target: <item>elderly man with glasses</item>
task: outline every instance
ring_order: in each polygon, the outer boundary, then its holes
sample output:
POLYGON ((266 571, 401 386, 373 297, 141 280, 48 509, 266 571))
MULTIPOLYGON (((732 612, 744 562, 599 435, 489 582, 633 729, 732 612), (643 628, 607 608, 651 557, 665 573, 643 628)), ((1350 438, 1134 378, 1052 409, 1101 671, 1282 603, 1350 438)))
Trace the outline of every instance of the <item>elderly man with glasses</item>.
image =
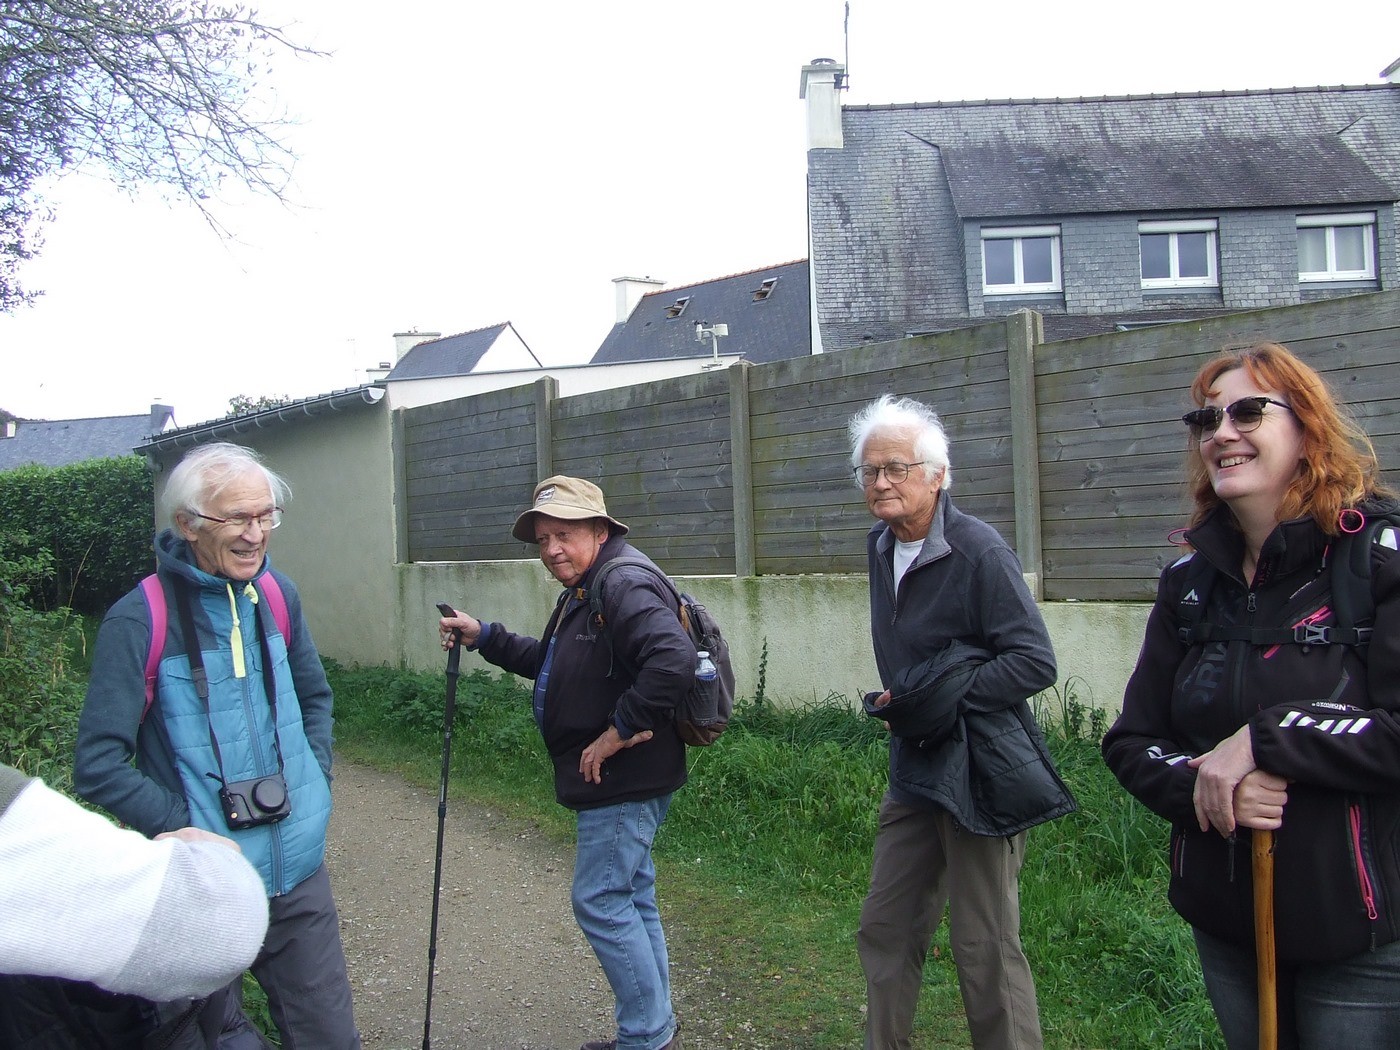
POLYGON ((869 892, 862 909, 857 941, 867 985, 867 1049, 900 1050, 910 1047, 925 958, 946 904, 951 944, 973 1046, 979 1050, 1032 1050, 1042 1045, 1035 986, 1019 937, 1019 878, 1028 827, 1073 811, 1074 803, 1051 762, 1026 700, 1055 682, 1056 664, 1047 631, 1014 554, 994 528, 954 507, 947 493, 950 477, 947 437, 935 412, 919 402, 885 395, 850 420, 853 472, 876 522, 868 537, 871 633, 883 690, 866 697, 866 712, 885 720, 891 732, 889 785, 880 807, 869 892))
MULTIPOLYGON (((350 1050, 360 1047, 336 911, 324 858, 330 810, 332 694, 291 579, 272 569, 266 554, 271 533, 280 525, 289 487, 247 448, 219 442, 194 449, 172 470, 161 502, 171 525, 156 537, 158 600, 137 587, 112 606, 99 631, 76 745, 74 785, 80 795, 149 837, 191 825, 232 838, 261 875, 270 901, 269 933, 252 967, 286 1047, 350 1050)), ((239 981, 206 1004, 230 1030, 219 1047, 264 1046, 238 1010, 239 981)))

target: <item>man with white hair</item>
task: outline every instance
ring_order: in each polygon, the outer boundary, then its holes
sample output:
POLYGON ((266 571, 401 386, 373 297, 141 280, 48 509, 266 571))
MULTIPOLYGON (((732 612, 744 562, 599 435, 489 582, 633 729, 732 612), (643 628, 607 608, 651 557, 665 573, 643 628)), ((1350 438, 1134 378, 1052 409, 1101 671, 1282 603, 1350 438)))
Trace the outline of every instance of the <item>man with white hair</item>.
MULTIPOLYGON (((139 586, 112 606, 99 631, 75 749, 74 789, 148 837, 191 825, 231 837, 262 877, 270 903, 270 929, 251 971, 267 994, 269 1009, 286 1045, 303 1050, 359 1050, 349 982, 324 853, 330 811, 332 695, 292 580, 271 567, 266 551, 289 496, 288 485, 249 449, 224 442, 192 449, 172 471, 161 501, 171 526, 156 537, 157 576, 169 615, 166 635, 154 640, 151 608, 139 586), (147 692, 147 670, 154 675, 154 694, 147 692), (151 653, 159 653, 158 667, 147 668, 151 653)), ((236 1004, 240 985, 235 981, 225 997, 236 1004)))
POLYGON ((947 491, 951 481, 947 438, 936 413, 917 401, 885 395, 850 419, 853 471, 876 523, 868 535, 871 634, 884 691, 867 697, 867 712, 886 720, 891 730, 889 787, 881 803, 869 892, 862 909, 857 944, 867 983, 867 1050, 909 1049, 923 968, 935 929, 948 905, 951 944, 973 1045, 978 1050, 1034 1050, 1042 1045, 1035 986, 1019 937, 1019 878, 1028 827, 1071 811, 1074 803, 1050 761, 1026 699, 1055 682, 1056 665, 1047 630, 1026 584, 1017 558, 994 528, 954 507, 947 491))

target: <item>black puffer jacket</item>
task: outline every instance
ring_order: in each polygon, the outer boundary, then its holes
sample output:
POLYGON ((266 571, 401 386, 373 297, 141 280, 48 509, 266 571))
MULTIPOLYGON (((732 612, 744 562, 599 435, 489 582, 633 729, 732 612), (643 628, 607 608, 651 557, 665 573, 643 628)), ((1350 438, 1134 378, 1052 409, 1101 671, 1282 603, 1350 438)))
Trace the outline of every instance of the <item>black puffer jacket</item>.
POLYGON ((986 836, 1007 836, 1075 810, 1073 798, 1055 770, 1028 704, 1028 697, 1055 683, 1056 666, 1049 636, 1014 554, 993 527, 957 509, 946 491, 939 496, 934 519, 920 551, 895 589, 892 556, 894 537, 886 523, 878 522, 868 535, 872 638, 877 666, 886 689, 897 685, 902 670, 923 663, 955 640, 985 655, 962 689, 957 717, 947 738, 933 747, 921 748, 916 741, 891 736, 890 794, 906 806, 946 809, 967 831, 986 836))
MULTIPOLYGON (((629 557, 646 557, 615 535, 606 542, 578 588, 567 589, 541 637, 558 636, 545 690, 542 735, 554 766, 556 798, 564 806, 577 810, 658 797, 676 790, 687 781, 685 745, 674 729, 674 711, 694 679, 695 649, 680 624, 673 601, 661 581, 644 568, 619 567, 610 578, 604 594, 608 636, 591 621, 586 590, 604 563, 626 552, 629 557), (619 751, 603 763, 601 784, 587 783, 579 771, 580 754, 615 720, 633 731, 654 730, 652 740, 619 751), (638 668, 634 679, 625 668, 638 668)), ((547 647, 540 639, 511 633, 500 623, 492 623, 478 650, 488 662, 533 681, 538 677, 547 647)))
MULTIPOLYGON (((1336 960, 1400 938, 1400 722, 1400 557, 1389 547, 1374 543, 1371 554, 1375 628, 1367 657, 1345 645, 1256 645, 1241 641, 1187 644, 1178 636, 1188 558, 1164 570, 1136 669, 1127 686, 1122 713, 1103 741, 1104 759, 1128 791, 1172 824, 1170 900, 1184 919, 1211 934, 1245 946, 1253 943, 1249 830, 1241 829, 1232 841, 1197 826, 1192 800, 1196 774, 1186 763, 1249 723, 1257 767, 1290 780, 1282 826, 1275 836, 1275 913, 1279 957, 1288 962, 1336 960)), ((1305 620, 1324 625, 1335 622, 1326 560, 1329 540, 1309 518, 1282 523, 1265 542, 1252 589, 1242 580, 1243 543, 1225 507, 1187 535, 1192 547, 1216 570, 1207 592, 1203 622, 1289 628, 1305 620)))

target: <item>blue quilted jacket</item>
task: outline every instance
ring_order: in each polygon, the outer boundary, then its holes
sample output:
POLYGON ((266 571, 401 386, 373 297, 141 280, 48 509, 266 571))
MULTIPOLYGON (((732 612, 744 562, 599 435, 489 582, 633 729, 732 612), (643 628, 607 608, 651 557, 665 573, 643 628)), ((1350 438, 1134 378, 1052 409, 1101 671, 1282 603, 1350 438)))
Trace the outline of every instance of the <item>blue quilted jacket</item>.
MULTIPOLYGON (((291 638, 284 641, 266 608, 260 612, 257 586, 210 575, 197 568, 185 542, 166 529, 157 539, 158 571, 168 595, 168 628, 158 672, 155 704, 144 718, 144 669, 151 637, 150 613, 138 588, 115 603, 100 628, 76 746, 74 784, 78 794, 149 836, 191 824, 235 839, 261 874, 270 896, 285 894, 318 869, 323 860, 330 805, 332 695, 302 613, 299 596, 290 579, 276 575, 287 601, 291 638), (232 783, 277 772, 279 744, 292 808, 289 816, 278 823, 230 832, 219 803, 218 765, 210 739, 211 729, 218 742, 224 777, 232 783), (186 588, 196 597, 192 610, 209 685, 209 713, 196 695, 173 589, 186 588), (266 630, 276 692, 276 736, 265 684, 259 630, 266 630)), ((267 561, 258 577, 273 571, 267 561)))

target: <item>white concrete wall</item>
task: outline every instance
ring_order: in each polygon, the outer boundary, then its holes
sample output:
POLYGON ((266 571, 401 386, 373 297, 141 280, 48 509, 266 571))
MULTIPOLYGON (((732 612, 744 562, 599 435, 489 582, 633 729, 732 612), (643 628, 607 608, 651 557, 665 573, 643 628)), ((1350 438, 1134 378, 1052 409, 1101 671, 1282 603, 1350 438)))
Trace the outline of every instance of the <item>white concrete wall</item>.
MULTIPOLYGON (((258 450, 268 466, 286 479, 293 492, 281 527, 271 537, 268 550, 272 564, 292 577, 301 593, 311 632, 321 652, 345 663, 376 664, 393 662, 401 617, 395 589, 395 512, 392 490, 393 467, 389 415, 380 405, 234 436, 230 439, 258 450)), ((154 480, 160 493, 177 453, 154 480)))
MULTIPOLYGON (((853 700, 879 684, 870 647, 867 582, 861 574, 787 577, 695 577, 678 579, 680 586, 700 599, 716 615, 731 646, 740 695, 755 694, 763 651, 766 643, 765 693, 771 701, 797 705, 837 693, 853 700)), ((404 607, 398 653, 384 653, 384 661, 430 671, 446 666, 437 642, 435 602, 444 600, 475 616, 504 623, 512 630, 536 635, 544 626, 559 589, 542 565, 533 560, 472 563, 436 563, 398 566, 398 591, 404 607)), ((1148 605, 1119 603, 1046 603, 1041 606, 1056 650, 1061 686, 1072 677, 1079 699, 1116 712, 1142 640, 1148 605)), ((487 664, 470 653, 463 661, 463 671, 487 664)))

